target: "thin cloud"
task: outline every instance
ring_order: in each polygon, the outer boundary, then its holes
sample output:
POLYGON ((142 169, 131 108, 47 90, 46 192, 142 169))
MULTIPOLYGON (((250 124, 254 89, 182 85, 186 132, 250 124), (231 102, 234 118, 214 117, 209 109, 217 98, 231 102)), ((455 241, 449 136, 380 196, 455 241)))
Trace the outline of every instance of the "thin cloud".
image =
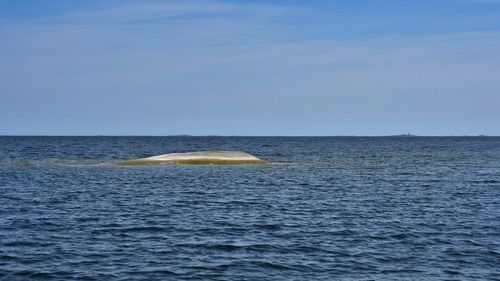
MULTIPOLYGON (((271 121, 276 127, 285 126, 286 120, 327 125, 328 120, 355 120, 349 127, 367 128, 371 119, 389 123, 396 116, 409 116, 418 123, 423 111, 429 119, 440 117, 441 112, 474 114, 474 108, 489 112, 498 107, 498 96, 500 65, 500 33, 481 30, 457 30, 428 34, 386 34, 378 36, 350 36, 351 30, 338 30, 335 20, 309 26, 289 23, 297 20, 321 17, 323 12, 305 8, 274 5, 241 4, 215 1, 176 1, 127 4, 69 13, 32 22, 20 21, 0 26, 0 62, 0 94, 5 102, 0 105, 0 119, 7 120, 16 116, 15 108, 29 108, 31 100, 45 107, 32 108, 33 112, 47 112, 46 108, 53 108, 48 114, 54 121, 56 112, 75 113, 75 122, 84 123, 84 116, 95 107, 117 123, 127 120, 133 124, 151 124, 150 128, 161 128, 163 120, 177 120, 178 128, 196 128, 201 115, 207 126, 234 117, 234 124, 271 121), (129 120, 130 111, 145 116, 143 120, 129 120), (353 117, 352 111, 364 113, 353 117), (255 108, 259 109, 259 116, 255 117, 255 108), (298 110, 306 115, 297 117, 298 110), (54 103, 64 109, 54 108, 54 103)), ((394 22, 384 22, 384 26, 390 26, 394 22)))

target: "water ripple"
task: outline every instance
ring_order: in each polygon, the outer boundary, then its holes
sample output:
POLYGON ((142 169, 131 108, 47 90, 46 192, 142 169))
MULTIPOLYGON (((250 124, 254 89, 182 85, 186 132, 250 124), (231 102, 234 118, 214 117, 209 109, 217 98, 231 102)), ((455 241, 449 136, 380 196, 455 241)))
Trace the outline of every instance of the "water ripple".
POLYGON ((499 280, 500 248, 500 175, 500 138, 220 138, 88 137, 0 137, 0 280, 338 280, 499 280), (203 166, 171 165, 144 167, 122 167, 101 164, 171 152, 210 149, 243 150, 270 161, 270 165, 248 166, 203 166))

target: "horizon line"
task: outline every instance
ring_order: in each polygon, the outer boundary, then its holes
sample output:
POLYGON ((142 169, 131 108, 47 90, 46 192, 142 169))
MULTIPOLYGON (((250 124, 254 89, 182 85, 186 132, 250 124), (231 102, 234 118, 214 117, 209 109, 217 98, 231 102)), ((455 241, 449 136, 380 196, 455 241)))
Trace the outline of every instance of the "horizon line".
POLYGON ((384 135, 199 135, 183 134, 161 135, 135 134, 128 134, 112 135, 100 134, 78 135, 74 135, 70 134, 66 135, 38 134, 6 134, 4 135, 0 135, 0 137, 319 137, 317 138, 324 137, 394 137, 409 138, 432 137, 500 137, 500 135, 485 135, 481 134, 477 135, 420 135, 406 134, 384 135))

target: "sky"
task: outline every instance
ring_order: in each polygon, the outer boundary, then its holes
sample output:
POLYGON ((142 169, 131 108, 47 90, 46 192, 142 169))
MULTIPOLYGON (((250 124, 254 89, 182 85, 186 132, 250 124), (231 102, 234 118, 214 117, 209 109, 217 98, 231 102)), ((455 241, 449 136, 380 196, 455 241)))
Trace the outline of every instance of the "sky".
POLYGON ((0 135, 238 135, 279 136, 390 135, 408 133, 422 135, 500 135, 500 0, 362 0, 310 1, 278 0, 274 1, 182 0, 163 1, 31 0, 20 1, 0 0, 0 135))

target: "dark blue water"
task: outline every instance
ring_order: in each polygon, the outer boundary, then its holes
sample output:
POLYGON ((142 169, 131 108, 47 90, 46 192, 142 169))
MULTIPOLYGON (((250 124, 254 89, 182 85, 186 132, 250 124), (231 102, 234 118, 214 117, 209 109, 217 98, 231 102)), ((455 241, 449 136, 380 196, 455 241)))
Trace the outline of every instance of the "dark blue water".
POLYGON ((500 280, 500 138, 361 138, 337 137, 327 138, 209 137, 0 137, 0 280, 247 280, 500 280), (245 151, 271 162, 263 165, 171 165, 123 167, 109 164, 120 160, 167 153, 216 149, 245 151))

